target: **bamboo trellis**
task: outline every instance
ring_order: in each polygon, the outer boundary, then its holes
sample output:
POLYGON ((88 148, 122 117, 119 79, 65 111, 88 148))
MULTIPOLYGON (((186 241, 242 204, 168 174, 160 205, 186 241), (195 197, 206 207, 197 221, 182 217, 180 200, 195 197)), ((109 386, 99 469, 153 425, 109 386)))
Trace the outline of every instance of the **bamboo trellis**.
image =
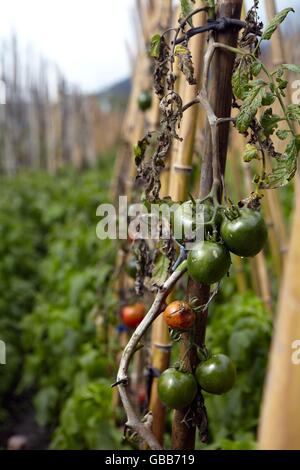
POLYGON ((47 171, 54 172, 63 164, 72 164, 79 168, 95 163, 99 153, 106 151, 117 142, 122 118, 121 114, 113 112, 107 113, 102 109, 96 95, 92 96, 83 94, 78 88, 68 83, 54 65, 40 58, 36 58, 33 53, 22 54, 15 36, 1 48, 1 71, 0 78, 2 87, 5 91, 5 103, 0 103, 0 173, 11 175, 23 168, 42 169, 47 171), (111 132, 106 132, 109 126, 111 132))

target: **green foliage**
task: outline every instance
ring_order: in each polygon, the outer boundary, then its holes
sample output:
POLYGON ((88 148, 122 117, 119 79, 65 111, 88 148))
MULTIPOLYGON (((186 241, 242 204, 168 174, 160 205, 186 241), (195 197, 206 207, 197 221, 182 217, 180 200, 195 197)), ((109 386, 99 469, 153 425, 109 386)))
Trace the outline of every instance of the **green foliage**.
POLYGON ((58 450, 82 450, 86 449, 105 450, 113 450, 120 446, 121 436, 119 432, 115 430, 112 421, 113 412, 112 407, 112 391, 110 384, 107 380, 101 380, 90 382, 85 385, 78 388, 70 397, 66 402, 61 414, 60 423, 54 434, 51 448, 58 450))
POLYGON ((254 159, 259 159, 259 154, 258 150, 254 145, 248 144, 247 144, 244 151, 243 156, 243 161, 246 162, 250 162, 254 159))
POLYGON ((242 60, 239 66, 235 71, 232 77, 232 84, 233 92, 236 98, 240 99, 244 99, 246 94, 249 90, 250 86, 249 85, 249 73, 248 68, 244 67, 244 63, 242 60))
POLYGON ((241 108, 236 120, 236 124, 239 131, 242 133, 246 132, 257 113, 259 108, 262 106, 264 97, 266 96, 266 84, 263 80, 259 80, 248 82, 249 90, 244 92, 243 97, 244 97, 244 101, 241 108))
MULTIPOLYGON (((96 208, 101 203, 106 202, 111 168, 111 158, 101 159, 101 170, 86 171, 80 175, 71 169, 64 170, 54 177, 41 173, 21 175, 13 179, 3 179, 0 192, 0 251, 0 338, 6 342, 10 366, 1 368, 0 397, 0 419, 5 416, 1 409, 1 401, 13 388, 17 394, 26 389, 35 390, 34 403, 38 422, 42 425, 58 426, 65 437, 64 424, 64 408, 73 409, 81 404, 77 391, 100 377, 107 377, 111 383, 115 370, 115 347, 108 333, 108 326, 116 323, 115 312, 116 300, 112 292, 115 252, 114 243, 108 240, 100 242, 96 236, 96 208)), ((92 438, 92 425, 84 445, 81 438, 76 433, 70 437, 73 447, 94 445, 95 441, 108 439, 110 431, 103 428, 103 436, 100 427, 92 438)), ((97 416, 99 405, 95 397, 93 415, 97 416)), ((103 389, 99 396, 106 397, 103 389)))
POLYGON ((277 29, 278 27, 285 19, 290 12, 294 12, 296 11, 292 8, 287 8, 274 15, 276 16, 272 19, 263 32, 262 36, 262 40, 270 40, 273 34, 277 29))
POLYGON ((278 158, 276 167, 274 168, 272 174, 268 175, 267 182, 268 188, 276 188, 287 185, 289 181, 291 181, 295 174, 297 169, 297 159, 300 148, 299 141, 294 137, 287 145, 286 149, 283 155, 278 158))
POLYGON ((278 127, 278 123, 282 120, 280 116, 273 114, 273 110, 269 107, 263 114, 260 120, 261 125, 264 130, 264 133, 266 137, 268 137, 274 133, 275 129, 279 128, 278 127))
MULTIPOLYGON (((276 15, 261 34, 257 34, 255 41, 245 33, 236 52, 235 66, 232 81, 233 92, 238 103, 239 112, 236 121, 236 126, 239 132, 249 138, 249 144, 254 145, 262 155, 261 175, 256 178, 261 189, 274 189, 287 185, 295 174, 297 166, 297 159, 299 151, 299 137, 296 133, 292 121, 300 122, 300 106, 292 104, 286 107, 284 100, 289 81, 285 76, 286 72, 300 73, 300 66, 293 64, 282 64, 274 71, 269 71, 259 58, 260 47, 263 40, 270 40, 280 24, 284 21, 290 12, 294 12, 293 8, 286 8, 276 15), (275 132, 280 141, 289 139, 284 153, 277 149, 272 137, 275 132), (265 157, 268 153, 275 162, 270 174, 266 174, 265 167, 265 157), (281 115, 273 114, 272 107, 264 110, 264 106, 269 106, 276 102, 282 111, 281 115), (278 129, 281 122, 286 124, 287 129, 278 129), (257 116, 259 109, 262 113, 262 117, 258 120, 257 116)), ((251 152, 246 152, 245 160, 250 161, 257 157, 253 157, 251 152)), ((254 12, 258 6, 256 4, 252 10, 252 21, 256 21, 254 12)), ((251 22, 251 13, 247 18, 251 22)), ((256 24, 259 30, 260 25, 256 24)))
POLYGON ((150 50, 150 56, 154 58, 158 59, 160 55, 161 39, 161 38, 160 34, 156 34, 152 37, 151 41, 150 50))
MULTIPOLYGON (((181 8, 181 19, 183 19, 185 18, 192 13, 194 0, 180 0, 181 8)), ((188 22, 189 22, 190 26, 193 26, 192 18, 190 18, 188 22)))
POLYGON ((153 268, 151 281, 153 285, 160 287, 162 287, 164 283, 167 279, 169 273, 170 263, 169 258, 162 253, 160 251, 156 257, 154 264, 154 268, 153 268))
POLYGON ((210 448, 233 449, 247 449, 254 448, 256 429, 258 423, 259 409, 271 335, 271 325, 270 318, 261 301, 251 293, 243 295, 235 295, 227 302, 221 305, 215 304, 211 312, 207 334, 207 345, 215 354, 220 353, 228 354, 237 365, 237 380, 233 390, 222 396, 205 395, 205 401, 208 412, 211 443, 210 448))

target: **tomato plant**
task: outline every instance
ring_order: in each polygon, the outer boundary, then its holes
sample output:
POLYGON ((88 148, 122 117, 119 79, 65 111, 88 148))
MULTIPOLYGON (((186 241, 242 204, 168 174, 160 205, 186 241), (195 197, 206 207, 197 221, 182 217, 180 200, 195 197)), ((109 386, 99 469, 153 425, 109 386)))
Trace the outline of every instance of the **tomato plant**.
POLYGON ((170 408, 175 409, 181 409, 191 404, 197 393, 197 382, 192 374, 179 371, 174 368, 171 368, 164 371, 161 375, 158 382, 158 394, 161 401, 170 408))
POLYGON ((202 389, 209 393, 220 395, 225 393, 229 391, 233 386, 235 382, 236 376, 236 369, 234 364, 231 359, 227 356, 222 354, 217 354, 199 364, 196 370, 196 378, 199 384, 202 389))
POLYGON ((137 303, 123 307, 121 314, 124 324, 129 328, 135 328, 140 324, 144 317, 146 312, 145 307, 145 305, 140 303, 137 303))
POLYGON ((187 302, 177 300, 169 304, 163 313, 164 319, 169 328, 177 330, 186 330, 190 329, 193 325, 196 317, 195 313, 187 302))
POLYGON ((225 246, 219 243, 208 241, 200 242, 200 243, 191 250, 188 255, 188 272, 192 279, 193 279, 197 282, 205 284, 212 284, 221 280, 229 270, 231 264, 231 260, 229 252, 225 246))
POLYGON ((242 257, 251 257, 257 255, 263 248, 267 239, 267 228, 263 217, 260 211, 245 207, 238 210, 238 213, 236 217, 232 219, 224 217, 221 227, 221 235, 225 244, 230 251, 235 254, 242 257))
MULTIPOLYGON (((180 368, 195 371, 200 388, 212 394, 224 394, 233 387, 236 374, 234 362, 223 354, 213 356, 200 363, 196 351, 207 351, 204 342, 208 316, 208 309, 231 265, 231 252, 240 256, 254 256, 262 250, 267 238, 266 225, 260 212, 260 202, 263 196, 262 190, 285 186, 295 175, 300 144, 295 124, 300 122, 299 105, 287 105, 285 98, 288 84, 287 73, 300 73, 300 68, 292 64, 284 64, 270 72, 261 60, 261 48, 293 9, 287 8, 277 14, 264 30, 258 14, 259 1, 255 0, 244 21, 238 20, 243 0, 235 2, 228 17, 221 19, 220 14, 226 1, 206 0, 204 9, 210 18, 204 26, 193 27, 193 17, 200 9, 194 10, 194 0, 181 1, 181 15, 178 27, 168 29, 169 37, 164 33, 152 36, 150 54, 154 60, 153 87, 160 102, 160 128, 146 132, 134 147, 137 176, 143 186, 142 199, 147 209, 153 203, 165 203, 170 206, 195 188, 188 187, 185 174, 193 171, 193 160, 188 156, 189 139, 179 159, 168 160, 174 141, 181 141, 183 124, 196 125, 192 118, 185 121, 185 111, 200 103, 207 117, 200 175, 200 192, 202 199, 185 201, 175 212, 170 240, 165 239, 161 223, 159 227, 159 239, 141 243, 139 249, 139 269, 139 286, 157 288, 157 294, 139 333, 144 333, 161 311, 161 306, 185 272, 189 275, 186 297, 195 297, 197 315, 188 332, 172 332, 172 340, 177 341, 183 340, 183 355, 180 361, 180 368), (230 122, 234 124, 234 128, 247 139, 242 159, 248 163, 257 160, 254 170, 253 187, 245 197, 234 206, 229 195, 225 171, 230 122), (223 32, 227 39, 216 42, 212 33, 206 49, 203 62, 203 76, 199 81, 189 42, 190 38, 208 30, 223 32), (178 64, 179 72, 189 85, 198 85, 196 96, 186 103, 186 94, 179 95, 174 68, 175 59, 178 64), (171 160, 171 183, 173 174, 181 174, 171 190, 172 198, 163 193, 166 181, 160 178, 171 160), (204 208, 203 221, 198 221, 197 202, 204 208), (226 67, 210 67, 220 57, 226 67), (278 139, 287 142, 283 151, 278 145, 278 139), (203 240, 199 243, 198 230, 203 229, 203 240), (231 107, 236 109, 235 117, 231 117, 231 107), (208 287, 215 283, 219 283, 213 291, 208 287), (217 94, 219 80, 222 94, 217 94), (191 250, 189 242, 196 242, 191 250), (210 79, 215 86, 210 87, 210 79)), ((179 387, 179 380, 188 380, 181 370, 169 369, 159 378, 159 392, 161 400, 170 407, 180 409, 185 391, 179 387)), ((191 418, 193 425, 189 430, 178 429, 186 419, 185 410, 175 413, 173 445, 183 448, 193 435, 196 425, 202 430, 201 441, 207 442, 207 422, 205 409, 200 407, 191 418)), ((128 351, 133 354, 139 339, 139 334, 128 345, 120 361, 117 384, 122 390, 122 402, 129 417, 132 412, 127 388, 129 364, 128 351)), ((132 425, 132 431, 141 435, 151 449, 161 448, 146 424, 141 434, 141 423, 132 425)), ((181 330, 177 306, 174 311, 165 311, 164 316, 168 326, 181 330)), ((236 352, 236 342, 240 345, 245 332, 235 332, 230 346, 236 352)), ((246 337, 251 342, 252 338, 247 327, 246 337)), ((202 399, 200 389, 198 405, 202 399)), ((195 379, 189 376, 190 385, 195 379)))

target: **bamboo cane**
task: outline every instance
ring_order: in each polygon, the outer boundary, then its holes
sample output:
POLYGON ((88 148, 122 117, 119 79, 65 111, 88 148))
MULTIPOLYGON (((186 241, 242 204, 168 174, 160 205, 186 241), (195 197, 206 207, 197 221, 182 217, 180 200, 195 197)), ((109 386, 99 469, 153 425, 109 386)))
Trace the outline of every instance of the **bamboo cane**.
MULTIPOLYGON (((219 51, 215 56, 211 72, 211 84, 210 101, 217 116, 220 117, 229 117, 231 110, 231 101, 232 95, 231 80, 234 58, 229 54, 219 51)), ((195 427, 186 427, 185 418, 188 409, 175 411, 173 425, 172 448, 176 450, 190 450, 195 448, 195 427)), ((204 196, 209 192, 212 185, 212 173, 211 168, 212 158, 212 154, 210 134, 210 129, 207 128, 206 139, 207 144, 205 148, 203 164, 201 174, 201 192, 204 196)), ((217 12, 218 16, 228 16, 236 18, 240 18, 242 4, 242 0, 219 0, 217 3, 217 12)), ((228 125, 222 125, 219 134, 219 146, 220 168, 224 174, 225 169, 229 129, 228 125)), ((189 281, 188 291, 189 295, 197 298, 200 305, 206 304, 209 297, 209 286, 198 285, 193 282, 189 281)), ((207 312, 203 312, 197 317, 196 334, 196 342, 200 345, 204 345, 207 316, 207 312)), ((229 31, 223 34, 219 34, 217 38, 218 42, 228 43, 234 46, 237 42, 237 35, 236 31, 229 31)), ((186 366, 194 369, 198 361, 195 349, 193 347, 187 357, 186 366)))
MULTIPOLYGON (((264 252, 260 252, 255 258, 250 258, 250 260, 252 271, 252 277, 253 283, 258 291, 265 305, 269 311, 271 311, 272 305, 272 297, 271 293, 270 282, 267 269, 266 261, 264 252)), ((250 194, 252 190, 252 176, 251 169, 245 164, 244 169, 245 184, 247 192, 250 194)))
MULTIPOLYGON (((296 182, 295 207, 294 219, 288 253, 285 262, 283 281, 281 288, 275 329, 270 356, 269 368, 264 392, 259 431, 259 449, 290 450, 300 450, 299 410, 298 401, 300 389, 300 377, 297 367, 299 363, 296 349, 293 356, 293 348, 299 347, 299 343, 293 343, 300 338, 299 308, 300 304, 298 281, 298 268, 300 257, 299 245, 300 213, 300 194, 299 171, 296 182)), ((272 50, 273 63, 277 65, 285 62, 283 43, 279 28, 273 37, 272 50)), ((269 18, 276 14, 275 2, 271 0, 265 3, 269 18)), ((290 90, 288 90, 288 100, 291 100, 290 90)))
MULTIPOLYGON (((244 195, 242 185, 242 175, 240 163, 239 156, 234 150, 231 142, 229 149, 228 159, 229 169, 229 173, 231 170, 233 177, 234 183, 235 189, 238 200, 242 200, 244 195)), ((232 256, 232 260, 236 277, 238 291, 243 294, 247 289, 247 282, 244 270, 243 263, 240 257, 236 256, 232 256)))
MULTIPOLYGON (((152 368, 162 373, 169 365, 172 344, 170 338, 168 329, 163 321, 162 315, 152 324, 151 345, 151 350, 152 356, 151 360, 152 368)), ((163 444, 163 439, 165 427, 165 420, 166 412, 165 408, 159 400, 157 392, 157 378, 153 378, 150 398, 149 409, 152 413, 153 417, 152 431, 160 443, 163 444)), ((164 170, 161 176, 161 184, 160 197, 162 198, 169 195, 170 167, 170 154, 169 152, 164 170)), ((172 1, 170 0, 167 2, 161 2, 161 28, 166 29, 171 24, 172 16, 172 1)), ((159 115, 159 104, 156 95, 152 107, 152 115, 148 121, 157 127, 159 115)))
MULTIPOLYGON (((147 89, 151 87, 150 74, 150 63, 145 51, 141 51, 140 57, 137 62, 138 64, 136 86, 132 105, 133 111, 132 116, 134 124, 130 130, 129 137, 131 143, 131 147, 144 136, 145 129, 152 130, 157 129, 159 122, 159 101, 153 91, 153 103, 151 109, 146 115, 138 110, 137 102, 138 94, 143 88, 147 89)), ((157 2, 152 4, 148 4, 147 14, 141 14, 141 18, 147 19, 147 23, 143 25, 142 31, 147 31, 148 36, 144 38, 146 43, 150 40, 150 36, 156 32, 161 25, 165 26, 164 22, 167 20, 169 10, 169 19, 171 15, 171 7, 172 1, 168 0, 168 2, 157 2)), ((133 376, 136 386, 142 379, 141 375, 143 368, 141 356, 142 352, 138 351, 135 356, 134 371, 133 376)), ((136 173, 136 166, 132 157, 129 167, 129 173, 127 181, 127 195, 132 191, 132 186, 136 173)), ((167 196, 168 182, 168 171, 165 171, 162 180, 162 190, 167 196)), ((145 4, 139 1, 139 7, 141 12, 145 12, 145 4)), ((162 340, 166 339, 163 336, 162 340)))
MULTIPOLYGON (((274 224, 274 229, 278 241, 279 253, 283 259, 287 249, 287 236, 285 223, 279 199, 278 193, 274 191, 267 191, 267 198, 271 214, 274 224)), ((272 37, 271 46, 271 53, 273 66, 277 66, 286 62, 285 59, 285 51, 283 45, 283 40, 281 31, 278 27, 272 37)), ((269 22, 273 19, 277 12, 276 5, 274 0, 265 0, 265 8, 269 22)), ((286 101, 291 102, 291 91, 289 87, 286 91, 286 101)))
POLYGON ((300 305, 299 273, 300 257, 299 235, 300 231, 300 183, 298 174, 296 185, 296 199, 294 219, 289 247, 289 251, 287 256, 280 296, 274 336, 270 356, 270 363, 264 393, 259 432, 259 448, 265 450, 300 450, 300 409, 299 405, 300 387, 299 359, 300 319, 299 313, 300 305))
MULTIPOLYGON (((143 135, 145 127, 145 121, 144 116, 138 108, 138 98, 145 75, 146 70, 145 65, 147 62, 145 51, 140 50, 136 60, 131 94, 127 111, 123 128, 124 144, 124 152, 122 156, 123 160, 118 169, 125 172, 124 178, 124 189, 129 202, 132 195, 133 184, 135 175, 135 164, 132 153, 133 146, 143 135)), ((141 376, 141 355, 139 350, 135 355, 133 369, 133 388, 136 388, 141 376)), ((119 291, 128 289, 129 285, 129 279, 123 272, 118 282, 119 286, 119 291)), ((113 397, 113 404, 119 403, 119 395, 116 388, 113 397)), ((126 258, 125 253, 121 252, 117 261, 118 263, 122 262, 126 262, 126 258)), ((127 343, 128 337, 127 333, 123 333, 122 336, 123 345, 127 343)), ((139 8, 142 7, 142 2, 139 2, 139 8)), ((136 397, 134 397, 135 404, 137 407, 136 397)), ((142 29, 146 29, 146 24, 142 29)), ((117 191, 121 188, 116 188, 117 191)))

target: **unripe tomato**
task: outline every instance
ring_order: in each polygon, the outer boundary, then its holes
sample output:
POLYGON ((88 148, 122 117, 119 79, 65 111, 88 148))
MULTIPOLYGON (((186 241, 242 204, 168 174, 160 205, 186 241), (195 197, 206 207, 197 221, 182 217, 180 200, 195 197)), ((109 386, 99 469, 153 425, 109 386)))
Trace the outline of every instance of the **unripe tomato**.
POLYGON ((263 248, 267 239, 267 228, 262 215, 259 211, 247 208, 242 208, 238 217, 232 220, 224 217, 221 227, 221 236, 224 242, 230 251, 235 254, 242 257, 251 257, 257 255, 263 248))
POLYGON ((135 259, 133 258, 132 258, 127 261, 125 268, 126 273, 132 278, 134 279, 136 278, 137 270, 137 264, 135 259))
POLYGON ((140 324, 144 317, 146 312, 145 313, 145 308, 144 304, 139 303, 135 303, 137 304, 126 306, 123 308, 121 313, 123 322, 128 328, 135 328, 140 324))
POLYGON ((146 111, 151 108, 152 102, 152 98, 151 93, 147 90, 142 90, 138 98, 138 102, 139 108, 141 111, 146 111))
POLYGON ((229 270, 231 263, 230 253, 224 245, 217 243, 208 241, 204 241, 195 246, 189 253, 187 261, 188 263, 188 273, 195 282, 206 284, 208 285, 213 284, 221 280, 229 270))
POLYGON ((197 382, 192 374, 179 371, 173 368, 170 368, 162 373, 158 381, 158 396, 163 403, 170 408, 175 409, 181 409, 191 404, 197 393, 197 382))
POLYGON ((165 322, 171 329, 182 330, 187 330, 191 328, 195 321, 196 316, 193 310, 192 310, 187 302, 177 300, 169 304, 166 308, 163 314, 165 322))
POLYGON ((204 223, 208 222, 212 219, 214 211, 212 205, 208 203, 199 204, 199 207, 193 208, 194 204, 193 201, 187 201, 182 204, 174 211, 173 220, 173 233, 175 238, 179 241, 187 240, 191 240, 195 235, 197 230, 199 230, 204 223), (194 211, 198 209, 198 220, 194 211))
POLYGON ((198 365, 195 375, 199 385, 205 391, 209 393, 220 395, 225 393, 229 391, 233 386, 235 382, 236 376, 236 370, 235 366, 233 362, 228 356, 222 354, 218 354, 213 356, 207 360, 198 365))

